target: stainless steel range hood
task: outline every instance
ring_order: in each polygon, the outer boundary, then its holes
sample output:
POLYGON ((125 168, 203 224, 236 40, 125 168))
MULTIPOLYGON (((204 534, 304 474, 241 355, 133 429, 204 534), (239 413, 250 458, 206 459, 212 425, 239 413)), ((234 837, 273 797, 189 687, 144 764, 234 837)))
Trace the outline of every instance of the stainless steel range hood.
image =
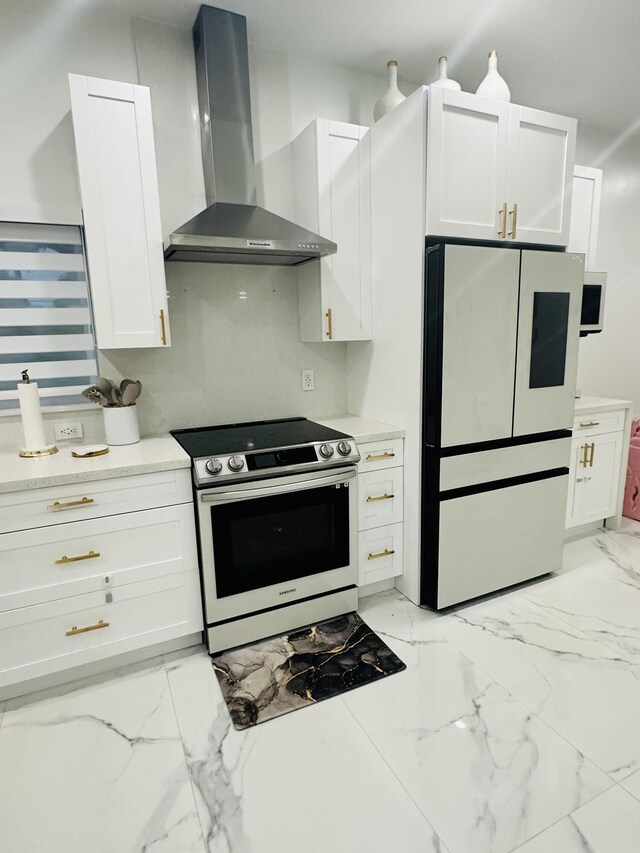
POLYGON ((202 4, 193 28, 197 78, 203 162, 207 208, 171 234, 165 248, 165 259, 171 261, 197 261, 225 263, 296 265, 337 252, 336 244, 256 205, 255 174, 251 116, 246 20, 244 16, 202 4))

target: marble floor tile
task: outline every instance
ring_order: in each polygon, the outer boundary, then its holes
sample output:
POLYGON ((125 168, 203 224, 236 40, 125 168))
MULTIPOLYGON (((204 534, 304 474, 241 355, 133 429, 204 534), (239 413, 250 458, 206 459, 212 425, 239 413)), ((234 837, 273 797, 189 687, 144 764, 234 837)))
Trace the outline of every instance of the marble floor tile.
POLYGON ((597 567, 562 575, 523 593, 525 598, 602 644, 626 656, 640 660, 640 574, 638 586, 633 585, 612 575, 605 567, 597 567))
POLYGON ((623 788, 633 795, 636 799, 640 801, 640 771, 637 772, 623 780, 620 784, 623 788))
MULTIPOLYGON (((440 621, 437 628, 441 634, 598 766, 618 781, 640 768, 640 730, 637 710, 640 706, 640 666, 632 658, 593 640, 587 635, 520 595, 506 602, 498 600, 493 603, 464 608, 440 621)), ((548 583, 559 584, 559 578, 548 583)))
POLYGON ((412 646, 397 640, 388 642, 409 668, 394 682, 371 684, 367 692, 355 691, 342 699, 452 853, 505 853, 608 788, 613 783, 589 761, 444 639, 437 638, 434 630, 431 640, 423 639, 412 646))
MULTIPOLYGON (((234 732, 208 657, 203 653, 167 661, 167 670, 185 751, 209 853, 352 853, 356 850, 378 853, 400 850, 404 853, 447 853, 446 849, 340 699, 332 699, 241 732, 234 732)), ((371 684, 353 692, 369 691, 371 684)), ((401 680, 404 672, 392 677, 401 680)))
POLYGON ((203 853, 205 848, 164 667, 160 666, 107 680, 20 708, 7 708, 0 733, 0 802, 3 808, 0 823, 0 850, 15 853, 132 853, 203 853))
POLYGON ((640 830, 640 803, 619 787, 615 786, 517 849, 517 853, 637 853, 639 848, 640 830))
POLYGON ((424 636, 431 637, 433 633, 432 629, 443 616, 435 611, 417 607, 397 590, 393 589, 364 599, 360 603, 358 611, 363 620, 375 631, 383 637, 396 638, 406 641, 419 640, 424 636))

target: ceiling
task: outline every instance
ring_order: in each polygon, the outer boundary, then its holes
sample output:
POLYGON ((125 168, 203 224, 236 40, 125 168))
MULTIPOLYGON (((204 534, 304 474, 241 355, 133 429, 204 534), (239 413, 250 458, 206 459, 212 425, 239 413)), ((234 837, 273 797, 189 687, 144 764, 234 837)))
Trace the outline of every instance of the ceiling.
MULTIPOLYGON (((460 82, 464 90, 474 92, 486 72, 487 53, 495 48, 499 55, 499 69, 509 85, 514 102, 568 115, 619 133, 640 126, 640 101, 634 87, 640 79, 640 53, 636 46, 640 37, 640 0, 424 0, 221 0, 210 3, 247 16, 249 42, 284 52, 297 53, 371 73, 384 74, 387 59, 398 59, 400 79, 416 84, 428 83, 436 77, 438 56, 448 55, 449 75, 460 82)), ((130 9, 135 15, 184 27, 191 26, 200 4, 197 0, 103 0, 130 9)))

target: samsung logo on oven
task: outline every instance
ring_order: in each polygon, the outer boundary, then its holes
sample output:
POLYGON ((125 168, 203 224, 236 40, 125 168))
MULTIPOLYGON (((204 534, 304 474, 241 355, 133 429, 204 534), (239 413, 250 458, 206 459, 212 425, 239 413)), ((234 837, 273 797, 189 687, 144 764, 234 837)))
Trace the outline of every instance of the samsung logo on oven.
POLYGON ((296 590, 296 588, 292 588, 290 589, 286 589, 279 592, 279 595, 283 595, 295 592, 296 590))

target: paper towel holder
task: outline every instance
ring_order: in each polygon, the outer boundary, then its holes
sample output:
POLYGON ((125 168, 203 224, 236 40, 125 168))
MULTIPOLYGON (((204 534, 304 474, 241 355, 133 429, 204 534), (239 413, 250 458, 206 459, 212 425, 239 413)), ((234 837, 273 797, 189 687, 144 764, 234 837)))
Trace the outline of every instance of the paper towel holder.
POLYGON ((55 444, 47 445, 44 438, 44 430, 39 402, 38 388, 37 383, 31 383, 27 368, 21 372, 22 382, 18 386, 18 393, 25 440, 25 445, 29 444, 30 440, 36 445, 36 449, 25 447, 19 450, 19 456, 25 458, 36 458, 56 454, 59 450, 55 444), (28 394, 25 385, 29 388, 28 394))

